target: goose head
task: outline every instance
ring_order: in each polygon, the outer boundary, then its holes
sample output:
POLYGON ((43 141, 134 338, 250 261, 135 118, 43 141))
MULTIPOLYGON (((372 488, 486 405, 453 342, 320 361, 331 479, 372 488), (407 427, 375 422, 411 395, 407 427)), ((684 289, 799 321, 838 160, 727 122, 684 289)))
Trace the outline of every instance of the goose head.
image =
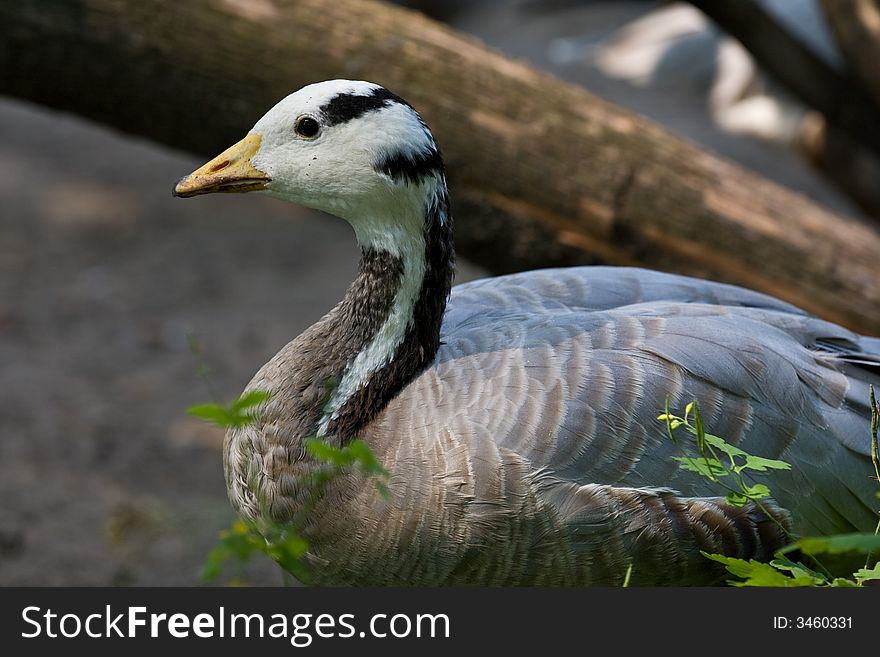
POLYGON ((396 253, 395 234, 422 233, 425 201, 445 192, 445 181, 440 153, 430 131, 409 103, 377 84, 362 81, 334 80, 309 85, 284 98, 262 117, 242 140, 175 184, 174 196, 187 197, 216 192, 247 192, 256 191, 342 217, 353 225, 362 247, 377 246, 396 253))
POLYGON ((410 104, 379 85, 363 81, 335 80, 308 85, 283 99, 260 119, 242 140, 175 184, 174 196, 186 197, 218 192, 259 192, 339 216, 352 224, 361 249, 360 271, 341 302, 326 316, 293 342, 299 353, 308 354, 294 375, 301 390, 316 382, 336 381, 329 399, 318 406, 302 397, 294 403, 303 405, 287 415, 299 418, 303 435, 337 433, 346 437, 370 421, 403 386, 431 363, 438 348, 440 327, 452 280, 453 248, 446 182, 439 150, 431 133, 410 104))

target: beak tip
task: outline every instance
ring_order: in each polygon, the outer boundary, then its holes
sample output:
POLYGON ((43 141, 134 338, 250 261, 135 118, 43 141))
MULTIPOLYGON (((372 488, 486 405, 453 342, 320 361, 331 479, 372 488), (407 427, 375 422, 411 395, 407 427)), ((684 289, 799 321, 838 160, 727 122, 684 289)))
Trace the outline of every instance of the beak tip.
POLYGON ((185 198, 189 195, 186 192, 185 182, 188 180, 189 176, 185 176, 176 182, 172 190, 172 196, 179 198, 185 198))

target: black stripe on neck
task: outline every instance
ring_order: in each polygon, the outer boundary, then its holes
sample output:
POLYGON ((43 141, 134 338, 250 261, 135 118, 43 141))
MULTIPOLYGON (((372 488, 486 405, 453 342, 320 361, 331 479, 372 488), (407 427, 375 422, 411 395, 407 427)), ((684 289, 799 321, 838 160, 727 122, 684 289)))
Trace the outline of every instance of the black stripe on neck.
POLYGON ((357 118, 370 111, 378 110, 392 103, 398 103, 410 107, 412 106, 401 98, 384 88, 378 87, 363 95, 352 93, 341 93, 333 97, 320 107, 319 111, 323 118, 325 125, 332 126, 348 122, 357 118))
MULTIPOLYGON (((368 248, 362 250, 359 272, 342 299, 332 310, 283 348, 257 376, 269 389, 278 403, 262 419, 265 426, 283 427, 284 431, 273 439, 279 444, 316 435, 330 399, 338 388, 348 366, 370 343, 388 319, 403 280, 403 259, 386 251, 368 248)), ((306 454, 301 448, 300 459, 306 454)))
POLYGON ((337 418, 328 425, 328 434, 334 434, 342 444, 357 436, 357 432, 367 424, 411 381, 433 363, 440 344, 440 329, 451 287, 454 267, 454 252, 451 217, 448 197, 443 180, 442 192, 432 197, 426 206, 425 247, 426 269, 409 328, 391 361, 372 375, 368 382, 357 391, 341 408, 337 418))

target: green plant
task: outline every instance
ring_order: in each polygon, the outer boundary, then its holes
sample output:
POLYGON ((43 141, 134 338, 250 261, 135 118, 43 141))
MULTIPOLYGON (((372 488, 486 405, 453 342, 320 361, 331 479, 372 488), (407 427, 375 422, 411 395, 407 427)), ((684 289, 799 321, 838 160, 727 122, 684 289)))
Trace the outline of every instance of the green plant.
MULTIPOLYGON (((225 565, 232 561, 240 565, 250 561, 255 555, 264 554, 303 583, 309 581, 309 570, 305 558, 309 548, 308 541, 300 534, 307 513, 321 497, 325 487, 335 479, 356 467, 368 475, 376 477, 375 484, 383 496, 389 495, 384 479, 389 475, 363 440, 353 440, 343 447, 336 447, 316 438, 310 438, 305 441, 306 449, 324 465, 313 471, 304 486, 307 491, 307 498, 303 507, 292 522, 282 525, 265 520, 251 521, 238 519, 228 528, 221 531, 219 543, 208 553, 201 575, 204 581, 213 581, 219 577, 225 565)), ((241 583, 237 577, 232 583, 241 583)))
POLYGON ((258 419, 259 408, 269 400, 270 394, 266 391, 254 390, 245 393, 229 405, 224 405, 217 403, 208 403, 196 405, 188 408, 187 412, 195 417, 224 428, 243 427, 255 423, 258 419))
MULTIPOLYGON (((307 451, 321 463, 309 476, 303 487, 306 492, 305 502, 292 521, 282 525, 263 519, 255 521, 240 519, 221 532, 219 542, 208 555, 200 576, 206 581, 213 581, 222 573, 224 565, 235 559, 239 565, 250 561, 254 555, 263 554, 279 564, 283 570, 294 575, 299 581, 308 582, 309 574, 305 558, 310 546, 301 533, 308 512, 320 498, 326 487, 335 479, 356 468, 375 478, 374 483, 383 497, 389 494, 385 480, 389 476, 366 443, 358 439, 352 440, 342 447, 335 447, 317 438, 309 438, 304 441, 307 451)), ((187 409, 189 413, 204 420, 227 428, 244 426, 259 421, 258 409, 270 398, 268 393, 261 391, 250 391, 228 406, 204 404, 187 409)))
MULTIPOLYGON (((873 534, 859 533, 820 537, 804 537, 796 540, 775 554, 769 563, 701 552, 705 557, 724 565, 727 571, 739 579, 728 581, 733 586, 816 587, 858 587, 868 582, 880 580, 880 561, 870 568, 871 555, 880 549, 880 521, 873 534), (827 572, 818 561, 818 555, 838 554, 853 551, 866 553, 866 565, 848 577, 836 577, 827 572), (819 570, 791 560, 787 555, 796 551, 814 560, 819 570)), ((658 419, 665 422, 668 436, 684 455, 675 459, 682 469, 696 473, 717 484, 727 491, 726 498, 731 505, 742 506, 751 502, 762 508, 761 500, 770 496, 771 492, 766 485, 747 481, 753 473, 776 469, 787 470, 791 467, 785 462, 751 455, 706 431, 695 399, 685 407, 684 417, 670 413, 668 406, 658 419), (682 428, 693 437, 697 452, 696 456, 688 455, 674 433, 682 428)), ((878 462, 878 427, 880 423, 880 409, 870 388, 872 461, 877 479, 880 480, 880 466, 878 462)))
POLYGON ((673 432, 683 426, 695 439, 699 456, 687 456, 675 457, 682 469, 697 473, 722 487, 727 491, 726 498, 729 504, 740 507, 750 502, 756 502, 770 495, 770 489, 763 483, 748 484, 746 478, 753 472, 765 472, 769 470, 790 470, 790 465, 784 461, 768 459, 752 455, 728 443, 720 437, 706 433, 696 400, 686 406, 683 418, 669 413, 668 404, 665 412, 657 418, 665 421, 669 438, 681 449, 673 432))
MULTIPOLYGON (((389 476, 366 443, 358 439, 351 440, 342 447, 336 447, 316 437, 304 439, 305 448, 320 464, 301 485, 306 492, 304 504, 292 521, 283 525, 264 519, 270 516, 265 512, 260 520, 237 519, 229 528, 221 530, 218 543, 208 554, 200 575, 204 581, 216 580, 230 561, 240 566, 250 561, 255 555, 265 555, 280 565, 282 570, 305 582, 309 579, 306 557, 310 545, 301 534, 308 511, 314 507, 328 485, 337 478, 354 469, 358 469, 374 479, 374 483, 382 496, 389 496, 389 491, 385 482, 389 476)), ((272 397, 268 391, 256 390, 248 391, 228 405, 217 402, 209 377, 209 370, 201 358, 201 347, 193 335, 187 335, 190 348, 197 360, 197 372, 216 401, 190 407, 186 410, 192 416, 226 429, 243 427, 258 423, 261 411, 272 397)), ((228 582, 238 585, 245 583, 238 576, 228 582)))

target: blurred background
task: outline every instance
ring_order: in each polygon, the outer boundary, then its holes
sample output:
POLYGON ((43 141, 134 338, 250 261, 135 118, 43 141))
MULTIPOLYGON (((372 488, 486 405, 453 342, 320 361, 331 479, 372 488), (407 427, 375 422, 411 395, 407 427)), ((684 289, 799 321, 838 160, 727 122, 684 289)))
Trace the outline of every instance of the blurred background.
MULTIPOLYGON (((205 160, 11 97, 0 96, 0 577, 1 585, 193 585, 219 531, 232 521, 222 473, 222 431, 186 415, 186 407, 212 399, 233 400, 260 366, 289 340, 332 307, 356 272, 358 251, 351 230, 343 221, 252 195, 172 199, 172 184, 205 160), (209 369, 207 384, 199 374, 200 362, 209 369)), ((875 226, 879 183, 870 160, 841 177, 841 165, 821 161, 816 148, 829 132, 821 113, 781 83, 737 41, 692 4, 660 1, 413 0, 399 3, 425 13, 506 53, 664 125, 668 130, 863 224, 875 226)), ((848 66, 821 5, 815 0, 770 0, 758 4, 834 72, 848 66)), ((280 585, 281 577, 273 563, 249 564, 239 575, 250 584, 280 585)), ((487 270, 460 257, 457 282, 483 276, 487 270)), ((855 156, 845 150, 845 165, 852 166, 855 156)))

